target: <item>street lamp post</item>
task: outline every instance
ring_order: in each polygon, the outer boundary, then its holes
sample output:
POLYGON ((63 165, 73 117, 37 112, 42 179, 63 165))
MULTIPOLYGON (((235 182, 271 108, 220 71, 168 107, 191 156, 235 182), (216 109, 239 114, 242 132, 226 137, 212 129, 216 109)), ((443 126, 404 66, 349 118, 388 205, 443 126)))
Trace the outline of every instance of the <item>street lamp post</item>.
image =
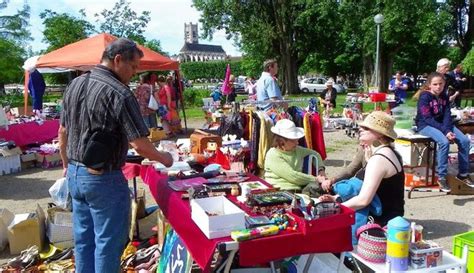
POLYGON ((380 67, 379 69, 380 63, 379 59, 380 49, 380 27, 384 20, 384 19, 383 15, 379 13, 380 14, 375 15, 374 18, 374 22, 376 23, 377 27, 376 49, 375 71, 375 83, 377 88, 379 88, 379 75, 380 67))

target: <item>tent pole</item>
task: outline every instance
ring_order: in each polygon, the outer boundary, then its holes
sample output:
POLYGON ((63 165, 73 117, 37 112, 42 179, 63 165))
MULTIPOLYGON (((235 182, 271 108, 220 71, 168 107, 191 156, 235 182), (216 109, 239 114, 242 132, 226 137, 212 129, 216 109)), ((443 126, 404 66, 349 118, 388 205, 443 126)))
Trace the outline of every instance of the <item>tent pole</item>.
POLYGON ((27 115, 28 107, 28 87, 29 77, 29 73, 26 69, 25 71, 24 84, 24 113, 22 113, 26 116, 27 115))
POLYGON ((183 115, 185 126, 185 134, 187 134, 187 121, 186 117, 184 101, 183 94, 183 87, 179 72, 179 70, 175 70, 176 79, 178 80, 179 95, 180 99, 179 99, 181 104, 183 115))

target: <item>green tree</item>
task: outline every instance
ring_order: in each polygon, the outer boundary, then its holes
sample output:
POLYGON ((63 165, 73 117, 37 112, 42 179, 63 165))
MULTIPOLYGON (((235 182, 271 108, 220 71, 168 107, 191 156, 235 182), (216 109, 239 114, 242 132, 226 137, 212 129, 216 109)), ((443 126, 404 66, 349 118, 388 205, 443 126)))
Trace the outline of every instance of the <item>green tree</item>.
POLYGON ((147 25, 151 18, 149 11, 144 11, 139 15, 130 8, 130 3, 125 0, 119 0, 111 10, 104 9, 101 13, 93 15, 96 17, 96 22, 100 24, 100 31, 111 34, 118 37, 122 37, 131 39, 141 44, 145 44, 146 40, 143 34, 147 25))
POLYGON ((95 31, 94 26, 85 19, 85 13, 83 9, 79 11, 82 17, 83 18, 77 18, 69 14, 63 13, 59 14, 48 9, 40 13, 40 18, 43 19, 43 24, 45 28, 43 32, 44 37, 43 41, 49 44, 46 53, 72 43, 86 38, 95 31))
POLYGON ((471 49, 466 56, 462 63, 463 65, 464 72, 465 72, 470 75, 474 75, 474 49, 471 49))
POLYGON ((16 42, 6 39, 0 38, 0 52, 4 52, 7 53, 0 58, 0 87, 4 92, 4 84, 13 82, 18 83, 22 78, 23 74, 23 70, 21 66, 24 60, 25 50, 16 42))
POLYGON ((169 56, 169 54, 162 49, 161 43, 159 40, 155 39, 152 39, 145 42, 144 46, 157 52, 165 56, 169 56))
POLYGON ((461 58, 464 58, 471 49, 474 37, 474 10, 473 6, 474 2, 471 0, 446 0, 446 10, 452 15, 450 37, 457 42, 457 44, 461 51, 461 58))
MULTIPOLYGON (((22 9, 17 11, 17 13, 13 15, 0 15, 0 38, 5 39, 11 39, 17 41, 22 41, 30 39, 30 33, 27 28, 29 25, 30 9, 29 5, 25 2, 22 9)), ((8 4, 9 0, 0 0, 0 11, 6 8, 8 4)))
MULTIPOLYGON (((4 94, 4 87, 5 83, 18 82, 21 80, 23 73, 22 66, 26 53, 23 47, 24 43, 25 42, 30 39, 30 33, 28 29, 30 12, 30 8, 26 1, 21 10, 17 10, 17 13, 13 15, 0 15, 0 56, 1 54, 0 63, 0 94, 4 94)), ((6 8, 8 4, 9 0, 0 0, 0 11, 6 8)))
POLYGON ((297 29, 294 23, 297 17, 304 9, 304 1, 290 1, 286 0, 264 1, 208 0, 193 0, 193 4, 198 10, 202 12, 201 22, 203 27, 203 38, 212 38, 213 33, 217 30, 224 29, 229 39, 233 37, 237 39, 238 43, 241 47, 242 51, 246 53, 246 57, 254 59, 254 62, 246 62, 246 65, 256 65, 260 64, 260 71, 262 71, 261 65, 266 58, 277 58, 278 60, 280 69, 279 76, 283 86, 283 92, 293 93, 298 90, 297 83, 297 68, 302 61, 301 57, 306 57, 304 52, 298 52, 295 41, 298 37, 297 29))

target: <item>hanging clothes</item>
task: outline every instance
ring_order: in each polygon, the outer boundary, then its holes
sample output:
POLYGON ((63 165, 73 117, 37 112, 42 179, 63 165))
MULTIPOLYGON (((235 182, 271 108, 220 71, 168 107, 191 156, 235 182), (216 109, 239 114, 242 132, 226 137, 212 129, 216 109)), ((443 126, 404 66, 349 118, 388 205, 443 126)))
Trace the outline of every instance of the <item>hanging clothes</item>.
POLYGON ((271 132, 271 128, 274 124, 272 119, 262 111, 259 111, 258 114, 260 118, 261 123, 260 130, 260 138, 258 144, 258 159, 257 164, 259 169, 262 170, 264 169, 264 164, 266 152, 270 149, 273 143, 273 133, 271 132))
POLYGON ((307 147, 307 148, 315 150, 312 141, 312 132, 311 128, 310 119, 311 114, 310 113, 306 113, 304 114, 303 123, 303 127, 305 134, 305 139, 307 147))
POLYGON ((327 156, 326 152, 324 139, 323 132, 323 128, 320 116, 318 112, 315 112, 310 115, 309 121, 310 119, 311 136, 311 140, 313 147, 313 149, 317 151, 321 156, 323 160, 325 160, 327 156))

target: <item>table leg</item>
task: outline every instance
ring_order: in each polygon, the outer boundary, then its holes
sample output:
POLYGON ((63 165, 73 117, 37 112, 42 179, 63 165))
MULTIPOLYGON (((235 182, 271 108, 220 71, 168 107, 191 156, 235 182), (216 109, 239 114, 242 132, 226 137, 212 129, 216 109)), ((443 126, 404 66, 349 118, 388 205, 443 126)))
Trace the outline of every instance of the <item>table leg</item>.
POLYGON ((232 263, 236 253, 237 253, 238 249, 236 249, 231 251, 230 250, 229 256, 228 256, 226 265, 224 269, 224 273, 229 273, 231 268, 232 263))
POLYGON ((308 257, 305 264, 303 271, 303 273, 308 273, 309 271, 309 269, 314 258, 315 254, 308 254, 308 257))
MULTIPOLYGON (((137 188, 137 184, 136 177, 134 177, 133 180, 134 197, 135 202, 138 206, 137 188)), ((135 219, 136 227, 136 238, 139 240, 140 235, 139 230, 139 223, 138 219, 135 219)))

